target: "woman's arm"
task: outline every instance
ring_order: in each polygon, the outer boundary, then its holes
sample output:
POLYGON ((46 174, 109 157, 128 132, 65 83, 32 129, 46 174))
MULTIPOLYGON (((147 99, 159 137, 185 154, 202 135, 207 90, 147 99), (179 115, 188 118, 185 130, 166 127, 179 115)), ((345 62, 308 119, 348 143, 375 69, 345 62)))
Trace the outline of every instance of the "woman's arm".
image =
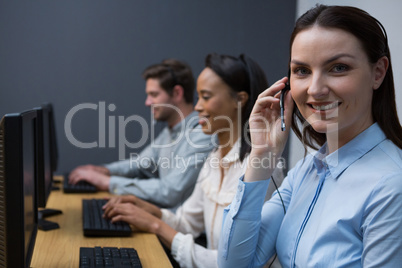
MULTIPOLYGON (((265 193, 268 187, 269 180, 254 182, 250 183, 239 181, 238 191, 234 200, 230 206, 224 211, 224 221, 220 238, 218 259, 219 267, 259 267, 264 265, 276 252, 275 246, 277 237, 284 215, 284 210, 278 194, 274 194, 270 200, 264 203, 265 193)), ((286 178, 280 188, 281 195, 283 199, 285 207, 289 205, 291 194, 290 187, 286 178)))
POLYGON ((182 268, 196 268, 213 268, 218 267, 217 260, 217 250, 208 249, 195 243, 192 235, 188 234, 177 233, 174 238, 171 251, 172 255, 182 268))
POLYGON ((157 217, 149 213, 143 209, 131 203, 118 203, 113 206, 113 208, 108 212, 108 216, 114 224, 114 222, 123 221, 128 223, 131 225, 137 230, 156 234, 167 247, 170 248, 172 243, 173 239, 177 232, 167 224, 157 217))
POLYGON ((174 235, 179 231, 186 233, 190 233, 197 237, 205 228, 204 223, 203 191, 199 180, 197 183, 191 196, 177 210, 175 214, 166 209, 161 209, 150 203, 132 195, 125 195, 112 197, 104 207, 104 216, 113 220, 120 219, 129 223, 140 230, 157 234, 168 248, 170 248, 174 235), (139 217, 142 219, 137 219, 139 217))
POLYGON ((363 238, 362 267, 399 267, 402 262, 402 172, 400 171, 382 180, 373 191, 365 210, 362 226, 363 238))
POLYGON ((287 81, 285 77, 260 94, 254 106, 249 119, 252 147, 245 176, 239 183, 236 196, 229 208, 225 210, 223 227, 220 239, 218 261, 220 267, 247 267, 262 266, 275 252, 275 242, 284 214, 281 204, 269 203, 263 208, 264 200, 270 177, 276 167, 269 163, 277 163, 284 149, 289 133, 293 108, 293 101, 290 93, 285 96, 285 122, 287 126, 286 131, 281 131, 281 123, 279 101, 279 92, 284 88, 287 81))

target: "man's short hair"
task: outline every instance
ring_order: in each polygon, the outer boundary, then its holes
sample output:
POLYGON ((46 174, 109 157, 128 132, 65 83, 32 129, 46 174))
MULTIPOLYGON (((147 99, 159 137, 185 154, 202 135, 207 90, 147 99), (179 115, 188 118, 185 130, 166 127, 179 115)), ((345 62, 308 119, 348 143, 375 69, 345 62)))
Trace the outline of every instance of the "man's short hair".
POLYGON ((174 59, 165 59, 161 63, 152 65, 145 69, 142 75, 145 80, 150 78, 159 80, 160 86, 171 96, 175 85, 179 85, 183 87, 184 91, 184 98, 187 103, 193 103, 195 82, 192 71, 189 65, 181 61, 174 59))

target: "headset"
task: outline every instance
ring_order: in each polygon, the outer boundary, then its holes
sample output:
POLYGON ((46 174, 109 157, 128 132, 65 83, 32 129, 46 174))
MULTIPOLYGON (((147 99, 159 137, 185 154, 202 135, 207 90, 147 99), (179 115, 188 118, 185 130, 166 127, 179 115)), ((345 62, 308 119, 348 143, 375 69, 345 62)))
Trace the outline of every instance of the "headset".
MULTIPOLYGON (((280 100, 280 106, 281 126, 281 130, 284 131, 286 129, 284 117, 284 99, 287 91, 291 90, 290 89, 289 78, 288 81, 285 85, 285 89, 284 87, 281 91, 280 100)), ((271 176, 271 179, 273 183, 280 198, 284 212, 285 215, 286 213, 286 209, 283 200, 273 176, 271 176)), ((269 265, 269 268, 271 267, 275 260, 277 256, 277 254, 275 254, 275 256, 272 261, 269 265)), ((288 79, 290 76, 290 69, 288 73, 288 79)))
POLYGON ((280 107, 281 125, 281 130, 284 131, 285 131, 286 127, 285 127, 284 110, 284 99, 287 91, 290 90, 290 86, 289 83, 286 83, 284 89, 282 89, 280 97, 280 107))
POLYGON ((288 71, 288 80, 285 85, 285 89, 284 87, 281 91, 280 100, 280 107, 281 125, 281 130, 284 131, 285 131, 286 127, 285 125, 284 112, 285 107, 284 103, 284 99, 286 94, 286 92, 290 90, 290 83, 289 85, 290 77, 290 68, 288 71))

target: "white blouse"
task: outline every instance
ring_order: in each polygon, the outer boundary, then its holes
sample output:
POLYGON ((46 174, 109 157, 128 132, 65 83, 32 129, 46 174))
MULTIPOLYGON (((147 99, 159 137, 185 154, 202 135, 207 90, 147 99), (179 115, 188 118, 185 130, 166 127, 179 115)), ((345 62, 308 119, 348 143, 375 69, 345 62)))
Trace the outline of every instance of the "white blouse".
POLYGON ((199 174, 196 185, 192 194, 177 210, 175 214, 167 209, 162 209, 162 220, 179 232, 175 236, 173 240, 171 252, 176 261, 183 267, 217 267, 217 253, 220 233, 222 226, 223 211, 232 201, 236 193, 238 180, 244 173, 246 169, 248 156, 241 162, 239 158, 240 146, 240 140, 238 140, 226 156, 222 160, 220 149, 212 151, 203 166, 199 174), (194 238, 199 236, 204 230, 207 238, 207 248, 194 243, 194 238))

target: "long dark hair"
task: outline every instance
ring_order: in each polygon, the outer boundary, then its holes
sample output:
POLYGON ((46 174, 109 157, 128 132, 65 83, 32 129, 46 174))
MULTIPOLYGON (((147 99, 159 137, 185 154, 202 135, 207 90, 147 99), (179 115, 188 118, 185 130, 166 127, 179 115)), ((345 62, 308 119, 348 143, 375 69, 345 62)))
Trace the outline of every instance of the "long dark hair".
POLYGON ((240 159, 242 162, 247 153, 251 152, 250 134, 248 121, 250 114, 259 94, 268 88, 268 82, 264 72, 260 66, 255 61, 243 54, 238 57, 228 56, 230 55, 221 55, 214 53, 207 55, 205 62, 205 66, 210 68, 232 89, 234 93, 245 91, 249 96, 248 100, 245 106, 242 110, 241 119, 241 138, 240 159))
MULTIPOLYGON (((316 7, 309 10, 297 20, 290 41, 290 49, 294 40, 298 33, 316 25, 325 28, 333 28, 340 29, 353 35, 359 40, 370 62, 374 64, 382 57, 386 56, 389 61, 388 69, 382 84, 377 90, 374 90, 372 101, 372 114, 374 121, 378 123, 387 138, 400 148, 402 149, 402 128, 398 118, 395 99, 395 92, 391 59, 387 36, 385 29, 379 21, 364 11, 354 7, 317 5, 316 7)), ((326 140, 325 134, 316 132, 306 121, 302 116, 296 105, 295 106, 293 117, 292 128, 304 145, 312 148, 317 149, 317 145, 322 146, 326 140), (299 128, 300 122, 303 127, 301 132, 299 128)))

